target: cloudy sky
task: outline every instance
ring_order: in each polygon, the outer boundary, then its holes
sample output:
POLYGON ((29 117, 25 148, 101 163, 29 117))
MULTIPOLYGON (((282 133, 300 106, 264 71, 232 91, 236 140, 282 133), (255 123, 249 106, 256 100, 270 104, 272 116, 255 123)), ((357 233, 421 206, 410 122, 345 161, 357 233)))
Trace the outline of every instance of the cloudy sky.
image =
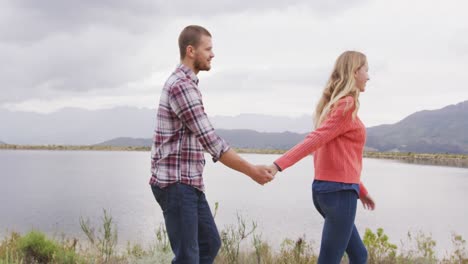
POLYGON ((53 112, 65 107, 76 107, 90 109, 112 108, 117 106, 156 107, 164 81, 178 63, 177 37, 180 31, 188 24, 203 25, 212 32, 215 56, 212 71, 199 73, 200 83, 208 115, 237 115, 241 113, 256 113, 289 116, 298 116, 312 113, 337 56, 345 50, 360 50, 368 56, 371 80, 365 93, 361 95, 360 116, 368 126, 395 122, 413 112, 425 109, 434 109, 468 100, 468 15, 468 2, 461 0, 428 1, 424 0, 375 0, 335 0, 331 1, 269 0, 234 1, 228 0, 193 1, 131 0, 88 0, 74 1, 52 0, 1 0, 0 9, 0 108, 16 111, 53 112))

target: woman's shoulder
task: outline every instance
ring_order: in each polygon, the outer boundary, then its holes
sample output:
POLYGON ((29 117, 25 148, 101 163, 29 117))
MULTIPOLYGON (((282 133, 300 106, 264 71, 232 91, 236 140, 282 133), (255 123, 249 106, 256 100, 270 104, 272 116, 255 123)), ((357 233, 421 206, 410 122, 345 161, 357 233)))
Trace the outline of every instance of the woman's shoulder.
POLYGON ((349 103, 354 103, 354 97, 350 95, 346 96, 345 96, 338 101, 349 103))
POLYGON ((348 109, 354 106, 355 100, 353 96, 348 95, 338 100, 335 104, 337 108, 344 108, 348 109))

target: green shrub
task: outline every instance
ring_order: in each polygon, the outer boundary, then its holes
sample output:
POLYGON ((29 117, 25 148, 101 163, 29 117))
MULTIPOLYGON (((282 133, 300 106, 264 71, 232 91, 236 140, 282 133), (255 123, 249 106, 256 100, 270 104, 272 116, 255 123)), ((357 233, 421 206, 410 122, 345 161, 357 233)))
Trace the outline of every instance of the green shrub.
POLYGON ((468 264, 468 254, 466 246, 466 242, 461 235, 457 235, 456 233, 452 234, 452 244, 454 248, 452 254, 443 260, 443 263, 453 263, 464 264, 468 264))
POLYGON ((73 248, 68 247, 65 243, 60 244, 55 241, 47 239, 45 235, 41 232, 32 230, 24 236, 19 239, 19 248, 23 256, 26 263, 31 263, 35 262, 40 263, 52 263, 69 264, 80 263, 80 259, 73 248))
POLYGON ((363 240, 368 252, 368 263, 395 263, 396 254, 397 246, 394 244, 390 243, 388 237, 384 232, 383 228, 378 228, 376 233, 373 233, 370 229, 366 229, 363 240))
POLYGON ((407 235, 408 245, 404 245, 401 247, 406 249, 397 257, 397 263, 425 264, 437 263, 437 259, 435 254, 435 250, 436 242, 433 240, 431 235, 425 234, 419 231, 415 236, 408 232, 407 235), (411 246, 415 244, 415 247, 411 246))
POLYGON ((35 261, 41 263, 48 263, 52 262, 54 256, 58 251, 58 246, 53 241, 46 239, 45 235, 38 231, 31 231, 20 239, 19 245, 20 249, 24 255, 26 261, 31 262, 35 261))

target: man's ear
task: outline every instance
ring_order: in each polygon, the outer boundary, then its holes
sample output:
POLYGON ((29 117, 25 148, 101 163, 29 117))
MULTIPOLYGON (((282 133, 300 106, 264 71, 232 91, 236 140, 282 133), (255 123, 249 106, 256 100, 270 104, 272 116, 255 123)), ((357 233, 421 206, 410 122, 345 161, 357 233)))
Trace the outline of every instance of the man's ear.
POLYGON ((186 48, 186 56, 188 56, 190 58, 194 58, 195 53, 195 49, 192 45, 188 45, 186 48))

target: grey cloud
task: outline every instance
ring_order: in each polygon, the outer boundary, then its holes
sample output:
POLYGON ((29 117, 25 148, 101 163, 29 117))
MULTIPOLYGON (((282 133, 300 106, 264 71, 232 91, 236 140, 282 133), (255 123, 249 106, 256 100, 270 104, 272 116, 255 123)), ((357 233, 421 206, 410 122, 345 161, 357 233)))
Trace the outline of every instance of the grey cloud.
POLYGON ((133 1, 125 1, 121 0, 109 1, 93 1, 89 0, 77 1, 45 0, 47 1, 21 0, 15 0, 3 7, 0 12, 1 17, 0 32, 0 41, 7 42, 14 42, 18 43, 36 41, 40 40, 60 32, 73 33, 77 33, 90 27, 109 26, 136 33, 146 30, 153 24, 148 21, 150 17, 156 21, 163 16, 158 8, 150 1, 137 0, 133 1))
POLYGON ((245 1, 222 0, 198 1, 192 1, 176 0, 159 5, 159 8, 176 15, 201 15, 201 14, 210 16, 220 14, 242 12, 246 11, 273 10, 273 9, 280 10, 292 6, 299 5, 312 10, 319 14, 327 14, 338 13, 367 0, 356 0, 346 1, 342 0, 322 1, 292 0, 265 0, 245 1))
POLYGON ((324 86, 328 77, 329 69, 322 68, 318 69, 306 68, 284 68, 278 67, 276 68, 251 70, 253 69, 239 69, 217 73, 205 79, 201 76, 200 85, 202 89, 206 89, 213 93, 225 94, 236 93, 240 91, 265 92, 272 92, 277 89, 288 89, 292 88, 311 89, 314 87, 320 88, 324 86))
POLYGON ((275 9, 280 10, 289 6, 300 5, 319 15, 328 14, 335 14, 368 0, 358 0, 346 1, 342 0, 326 1, 284 0, 262 0, 245 2, 229 0, 194 1, 176 0, 171 1, 157 0, 103 0, 99 1, 91 0, 72 1, 54 0, 45 0, 41 1, 31 0, 10 0, 3 4, 0 11, 0 41, 16 42, 21 41, 26 42, 39 40, 57 32, 77 32, 87 27, 99 25, 106 25, 137 33, 149 30, 169 19, 187 16, 211 17, 218 15, 248 11, 258 11, 275 9))
POLYGON ((132 81, 144 78, 151 73, 153 67, 148 67, 154 54, 145 54, 144 45, 140 43, 143 39, 127 37, 118 33, 109 34, 107 38, 99 38, 99 31, 79 37, 62 36, 32 45, 28 48, 15 47, 11 45, 0 45, 0 59, 9 63, 0 63, 0 79, 4 88, 0 96, 0 102, 7 102, 18 101, 33 98, 49 98, 53 95, 57 96, 70 92, 86 91, 96 89, 107 89, 120 86, 132 81))
MULTIPOLYGON (((2 85, 0 104, 7 102, 11 103, 38 98, 49 98, 67 94, 100 89, 113 89, 148 76, 152 72, 176 63, 176 57, 169 55, 161 38, 169 23, 181 17, 196 16, 204 18, 247 11, 280 10, 292 5, 300 5, 318 14, 328 14, 340 12, 365 0, 346 1, 342 0, 319 2, 315 1, 295 0, 250 1, 248 4, 233 0, 204 1, 120 0, 88 0, 74 1, 52 0, 11 0, 0 2, 0 61, 0 81, 2 85)), ((261 79, 258 86, 271 84, 268 74, 280 78, 280 72, 261 73, 254 77, 261 79)), ((283 80, 275 81, 291 83, 298 79, 302 84, 307 73, 300 76, 291 76, 283 80)), ((248 72, 233 76, 224 76, 234 79, 248 77, 248 72)), ((214 83, 222 83, 224 77, 215 77, 214 83)))

